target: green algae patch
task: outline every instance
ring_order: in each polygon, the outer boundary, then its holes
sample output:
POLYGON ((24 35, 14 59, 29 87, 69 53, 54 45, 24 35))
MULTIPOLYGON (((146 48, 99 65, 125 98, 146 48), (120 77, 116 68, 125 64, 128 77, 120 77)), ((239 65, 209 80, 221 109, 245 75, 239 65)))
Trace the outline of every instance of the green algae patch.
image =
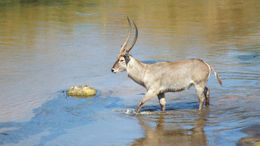
POLYGON ((97 90, 87 85, 82 85, 78 86, 73 86, 66 91, 68 92, 66 92, 68 96, 81 97, 91 97, 96 95, 97 91, 97 90))

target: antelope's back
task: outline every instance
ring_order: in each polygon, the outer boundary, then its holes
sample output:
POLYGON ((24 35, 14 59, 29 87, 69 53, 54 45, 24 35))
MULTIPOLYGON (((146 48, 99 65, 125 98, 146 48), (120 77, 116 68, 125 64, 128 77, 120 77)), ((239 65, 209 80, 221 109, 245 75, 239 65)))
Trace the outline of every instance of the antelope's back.
POLYGON ((188 87, 192 84, 202 82, 207 82, 209 76, 210 70, 207 64, 205 64, 203 60, 197 59, 187 59, 189 60, 184 60, 173 62, 161 62, 149 65, 147 70, 145 74, 145 78, 149 80, 151 80, 152 83, 161 88, 169 88, 173 90, 180 90, 188 87))

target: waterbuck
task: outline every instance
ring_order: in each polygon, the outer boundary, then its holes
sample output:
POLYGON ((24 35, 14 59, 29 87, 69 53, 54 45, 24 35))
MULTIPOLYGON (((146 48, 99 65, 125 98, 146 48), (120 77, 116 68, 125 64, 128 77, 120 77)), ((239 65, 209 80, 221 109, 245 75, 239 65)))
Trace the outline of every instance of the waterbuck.
POLYGON ((130 36, 132 28, 131 21, 127 18, 129 25, 129 30, 128 35, 125 41, 121 47, 118 57, 111 70, 114 73, 121 72, 126 70, 129 77, 137 83, 145 87, 147 91, 145 95, 141 100, 138 105, 136 112, 140 113, 141 106, 155 96, 158 96, 159 102, 161 106, 162 111, 165 112, 165 103, 166 105, 165 94, 167 92, 172 92, 181 91, 190 88, 193 84, 200 102, 199 106, 199 110, 201 110, 205 101, 207 106, 209 104, 209 98, 210 90, 205 86, 208 80, 212 71, 214 71, 216 78, 222 87, 222 82, 219 78, 217 73, 212 66, 200 59, 192 59, 184 60, 173 62, 160 62, 152 64, 146 64, 141 62, 128 53, 132 49, 136 42, 138 35, 138 30, 136 24, 132 20, 135 30, 135 36, 131 45, 127 49, 126 47, 129 41, 130 36))

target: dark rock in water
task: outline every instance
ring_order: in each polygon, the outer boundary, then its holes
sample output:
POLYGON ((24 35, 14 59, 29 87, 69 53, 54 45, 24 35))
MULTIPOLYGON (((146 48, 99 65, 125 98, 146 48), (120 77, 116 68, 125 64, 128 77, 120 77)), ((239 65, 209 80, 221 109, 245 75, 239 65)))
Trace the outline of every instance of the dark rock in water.
POLYGON ((73 86, 66 92, 68 96, 84 97, 88 97, 95 96, 97 92, 97 90, 93 88, 88 86, 89 85, 82 85, 78 86, 73 86))
POLYGON ((242 138, 238 141, 237 146, 260 146, 260 126, 258 123, 257 125, 253 125, 249 127, 242 129, 241 131, 248 134, 250 136, 244 137, 242 138))
POLYGON ((238 143, 237 142, 237 146, 260 146, 260 137, 245 137, 241 139, 240 139, 238 143))

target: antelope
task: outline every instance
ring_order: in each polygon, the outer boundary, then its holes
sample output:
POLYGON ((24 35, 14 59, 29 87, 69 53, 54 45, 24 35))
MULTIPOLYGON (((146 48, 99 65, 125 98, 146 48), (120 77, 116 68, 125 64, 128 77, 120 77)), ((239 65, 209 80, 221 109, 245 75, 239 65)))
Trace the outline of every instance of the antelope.
POLYGON ((173 92, 182 91, 188 89, 193 85, 195 88, 199 101, 199 111, 201 111, 203 107, 204 101, 206 106, 210 105, 209 104, 209 99, 210 91, 206 84, 209 78, 212 70, 213 71, 218 82, 222 87, 222 82, 219 77, 217 73, 212 66, 200 59, 192 59, 182 60, 174 62, 159 62, 152 64, 146 64, 140 61, 135 58, 129 53, 134 46, 136 42, 138 35, 138 29, 134 21, 131 22, 127 16, 129 27, 128 35, 125 41, 121 47, 120 51, 114 64, 111 70, 114 73, 120 72, 127 71, 129 77, 134 81, 144 87, 147 91, 145 95, 141 100, 138 105, 136 112, 139 113, 141 108, 145 103, 151 99, 156 96, 158 97, 160 106, 162 111, 165 112, 165 108, 166 104, 165 95, 166 92, 173 92), (132 23, 134 26, 135 32, 135 36, 132 42, 128 48, 126 48, 129 41, 132 29, 132 23))

